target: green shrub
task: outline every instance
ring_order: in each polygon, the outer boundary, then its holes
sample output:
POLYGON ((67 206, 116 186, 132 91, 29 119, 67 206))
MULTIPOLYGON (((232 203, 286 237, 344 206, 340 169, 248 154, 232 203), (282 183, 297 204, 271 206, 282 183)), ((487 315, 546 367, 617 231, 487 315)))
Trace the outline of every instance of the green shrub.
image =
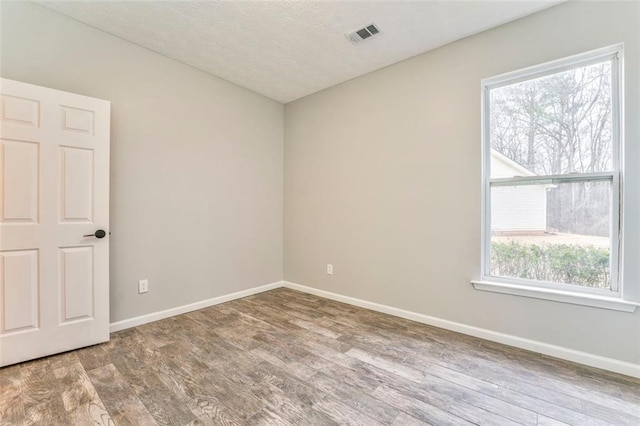
POLYGON ((609 250, 605 248, 563 244, 548 244, 536 245, 513 242, 491 242, 491 274, 497 276, 503 276, 562 283, 576 284, 589 287, 610 288, 609 250))

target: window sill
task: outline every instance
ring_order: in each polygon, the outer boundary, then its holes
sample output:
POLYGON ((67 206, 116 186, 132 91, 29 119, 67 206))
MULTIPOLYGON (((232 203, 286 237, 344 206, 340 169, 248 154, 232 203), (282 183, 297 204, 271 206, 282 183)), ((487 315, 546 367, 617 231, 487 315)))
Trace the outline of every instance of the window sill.
POLYGON ((476 280, 470 281, 476 290, 487 291, 513 295, 554 301, 619 311, 626 312, 634 312, 640 304, 634 302, 624 301, 618 298, 607 297, 569 292, 565 291, 539 288, 527 286, 499 283, 490 281, 476 280))

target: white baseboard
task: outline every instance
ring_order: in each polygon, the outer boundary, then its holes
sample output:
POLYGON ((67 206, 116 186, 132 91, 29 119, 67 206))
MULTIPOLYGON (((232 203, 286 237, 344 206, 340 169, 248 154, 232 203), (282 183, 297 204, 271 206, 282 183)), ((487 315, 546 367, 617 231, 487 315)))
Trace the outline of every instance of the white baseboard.
POLYGON ((282 280, 277 282, 241 291, 209 299, 156 312, 111 323, 110 328, 111 333, 129 328, 171 317, 227 302, 270 290, 283 286, 282 280))
POLYGON ((626 375, 640 378, 640 365, 626 362, 558 346, 472 326, 384 305, 313 288, 290 282, 284 281, 283 286, 292 289, 326 298, 380 312, 441 328, 519 348, 574 362, 626 375))

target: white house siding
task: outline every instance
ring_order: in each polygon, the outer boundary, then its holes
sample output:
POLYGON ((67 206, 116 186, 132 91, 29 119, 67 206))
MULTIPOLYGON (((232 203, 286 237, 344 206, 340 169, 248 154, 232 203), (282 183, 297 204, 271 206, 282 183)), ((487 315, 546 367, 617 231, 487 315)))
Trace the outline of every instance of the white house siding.
MULTIPOLYGON (((492 231, 505 232, 546 231, 547 198, 545 185, 529 185, 531 186, 507 187, 493 187, 491 197, 491 215, 492 231)), ((492 149, 491 156, 491 178, 502 178, 518 176, 534 176, 535 174, 492 149)))
POLYGON ((492 189, 491 206, 491 213, 492 231, 504 232, 517 231, 542 231, 546 230, 546 195, 544 186, 537 186, 503 187, 495 187, 492 189))

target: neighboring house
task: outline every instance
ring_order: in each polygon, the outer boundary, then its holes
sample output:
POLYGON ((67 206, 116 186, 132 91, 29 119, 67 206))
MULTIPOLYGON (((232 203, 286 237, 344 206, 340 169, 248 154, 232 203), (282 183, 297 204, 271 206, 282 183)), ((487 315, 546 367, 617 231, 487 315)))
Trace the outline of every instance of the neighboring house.
MULTIPOLYGON (((500 234, 533 233, 540 233, 546 231, 547 223, 547 197, 546 192, 549 185, 514 186, 494 187, 492 191, 491 216, 492 232, 500 234)), ((537 175, 492 148, 491 153, 491 178, 502 178, 518 176, 533 176, 537 175)))

